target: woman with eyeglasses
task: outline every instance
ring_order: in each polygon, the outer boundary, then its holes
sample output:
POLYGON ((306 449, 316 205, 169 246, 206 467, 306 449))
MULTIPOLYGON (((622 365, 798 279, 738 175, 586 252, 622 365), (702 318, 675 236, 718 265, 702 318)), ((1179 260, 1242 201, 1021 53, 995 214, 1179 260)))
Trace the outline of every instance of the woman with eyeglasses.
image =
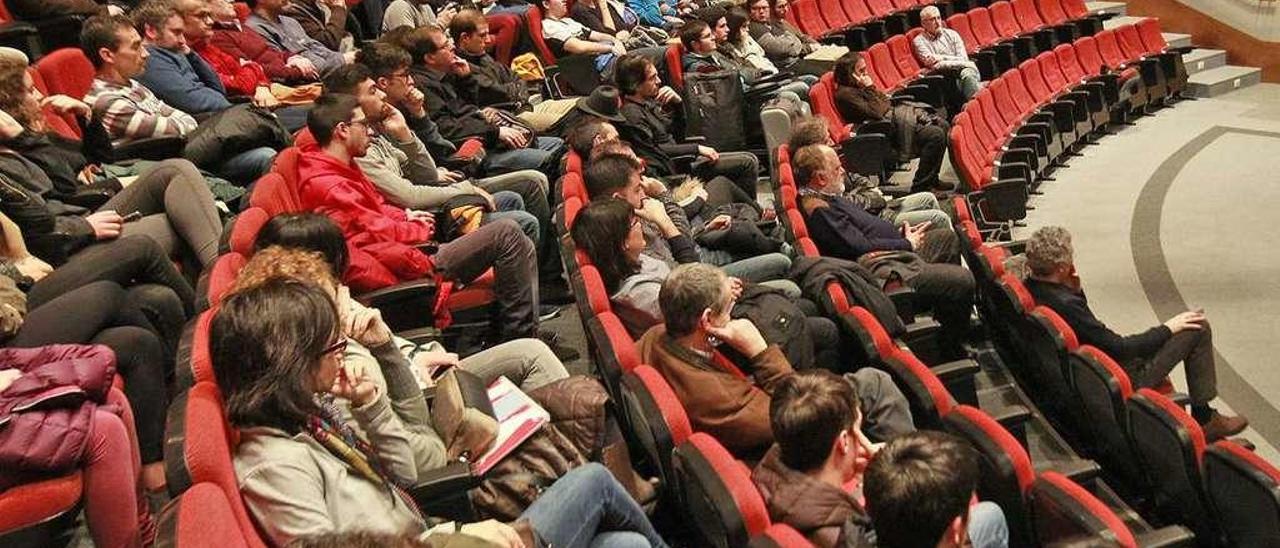
MULTIPOLYGON (((278 277, 226 297, 213 320, 210 331, 210 350, 217 381, 224 394, 228 421, 239 430, 239 443, 232 458, 244 503, 271 543, 282 546, 301 536, 361 530, 394 534, 406 531, 444 541, 436 535, 457 534, 472 536, 503 546, 526 546, 514 527, 495 521, 432 528, 406 491, 418 481, 405 427, 393 412, 387 396, 362 372, 349 373, 341 367, 345 346, 344 323, 353 323, 360 330, 376 330, 373 315, 343 321, 327 290, 278 277), (339 420, 332 400, 347 399, 362 436, 339 420)), ((576 469, 553 484, 521 517, 535 538, 556 547, 617 546, 666 546, 638 506, 603 466, 592 464, 576 469)))

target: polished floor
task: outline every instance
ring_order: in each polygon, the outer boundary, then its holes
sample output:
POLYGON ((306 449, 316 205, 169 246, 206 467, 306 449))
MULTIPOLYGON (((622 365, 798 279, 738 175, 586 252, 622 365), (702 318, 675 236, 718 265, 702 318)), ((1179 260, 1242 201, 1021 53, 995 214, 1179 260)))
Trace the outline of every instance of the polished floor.
MULTIPOLYGON (((1014 234, 1024 238, 1040 226, 1061 225, 1074 233, 1075 260, 1092 308, 1103 321, 1121 333, 1139 332, 1186 309, 1203 308, 1212 322, 1218 362, 1219 406, 1249 416, 1254 424, 1243 435, 1258 445, 1258 453, 1274 463, 1280 463, 1280 368, 1280 215, 1280 84, 1261 84, 1211 99, 1183 102, 1142 119, 1088 148, 1041 187, 1043 194, 1033 198, 1026 226, 1014 234)), ((1173 376, 1176 385, 1185 390, 1180 367, 1173 376)))

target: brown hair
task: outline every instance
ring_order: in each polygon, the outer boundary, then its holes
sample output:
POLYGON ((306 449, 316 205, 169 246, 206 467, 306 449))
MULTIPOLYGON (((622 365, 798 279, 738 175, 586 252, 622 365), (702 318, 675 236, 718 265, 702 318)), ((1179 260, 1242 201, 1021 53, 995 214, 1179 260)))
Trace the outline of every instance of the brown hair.
POLYGON ((805 472, 817 469, 825 462, 841 432, 853 427, 859 412, 860 403, 851 380, 826 370, 817 369, 797 372, 782 379, 774 390, 770 404, 770 419, 775 441, 779 448, 782 462, 792 469, 805 472))
POLYGON ((27 100, 27 89, 25 83, 25 75, 27 71, 27 64, 17 58, 3 57, 0 61, 0 110, 9 114, 26 129, 38 131, 43 130, 44 124, 43 115, 38 106, 27 100))
POLYGON ((273 245, 259 251, 254 254, 240 271, 228 294, 234 294, 263 284, 269 280, 279 278, 296 280, 306 284, 320 286, 336 286, 337 282, 332 273, 332 269, 320 252, 289 248, 273 245))

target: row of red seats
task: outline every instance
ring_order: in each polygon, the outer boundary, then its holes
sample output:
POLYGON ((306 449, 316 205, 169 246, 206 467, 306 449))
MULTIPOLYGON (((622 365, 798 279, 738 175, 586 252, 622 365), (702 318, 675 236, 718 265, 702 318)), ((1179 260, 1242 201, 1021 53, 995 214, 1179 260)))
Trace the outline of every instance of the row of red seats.
MULTIPOLYGON (((924 7, 933 3, 926 0, 842 0, 835 1, 795 0, 786 14, 787 20, 801 31, 822 42, 843 45, 856 50, 861 50, 890 36, 903 33, 912 26, 919 24, 919 11, 924 7)), ((949 3, 938 2, 940 9, 950 9, 949 3)))

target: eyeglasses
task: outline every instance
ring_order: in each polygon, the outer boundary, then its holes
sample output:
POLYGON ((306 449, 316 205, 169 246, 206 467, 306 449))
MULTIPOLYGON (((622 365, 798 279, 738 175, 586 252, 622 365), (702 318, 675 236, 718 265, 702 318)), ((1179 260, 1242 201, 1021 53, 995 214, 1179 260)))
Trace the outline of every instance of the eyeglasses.
POLYGON ((389 75, 390 78, 398 78, 402 79, 406 81, 411 81, 412 75, 406 69, 406 71, 395 73, 389 75))
POLYGON ((342 337, 328 346, 322 351, 321 356, 327 356, 333 354, 340 355, 344 353, 348 345, 348 341, 346 337, 342 337))

